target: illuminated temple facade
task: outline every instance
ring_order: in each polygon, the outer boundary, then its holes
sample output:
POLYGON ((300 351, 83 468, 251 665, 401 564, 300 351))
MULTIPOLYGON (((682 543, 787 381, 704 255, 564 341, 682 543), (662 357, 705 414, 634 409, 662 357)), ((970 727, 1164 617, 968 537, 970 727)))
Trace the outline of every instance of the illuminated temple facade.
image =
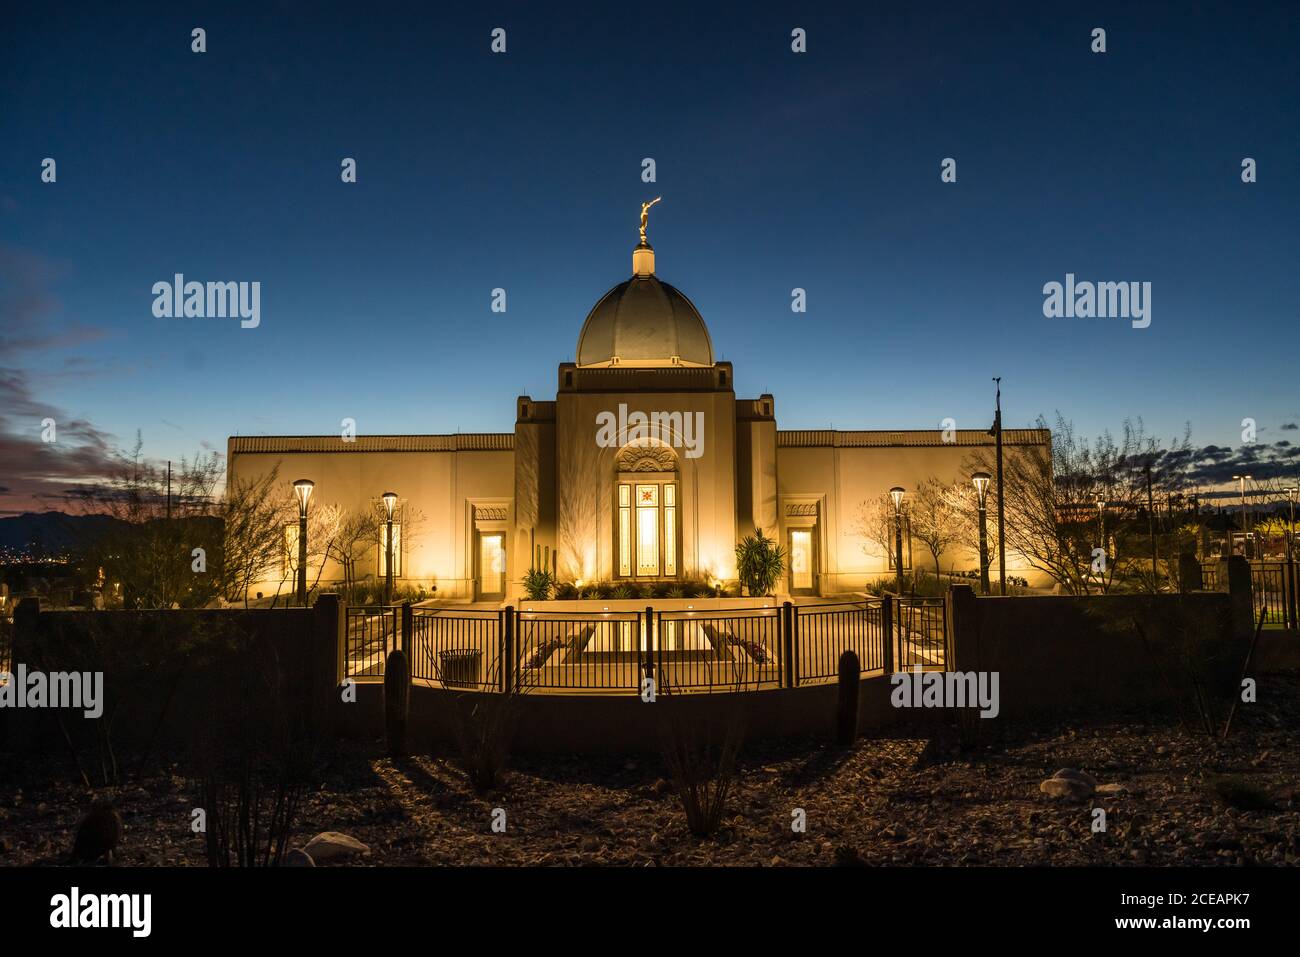
MULTIPOLYGON (((548 567, 563 582, 734 581, 736 542, 759 530, 785 547, 790 560, 781 593, 825 596, 862 590, 867 580, 892 574, 890 560, 853 529, 860 506, 897 484, 913 490, 926 478, 965 482, 970 447, 993 442, 984 430, 938 431, 782 431, 773 395, 737 398, 731 363, 715 361, 709 329, 690 299, 655 274, 655 252, 644 240, 633 252, 633 274, 599 299, 580 330, 575 363, 561 363, 554 398, 517 397, 513 431, 485 434, 316 436, 233 436, 228 443, 229 476, 244 482, 277 467, 285 483, 305 476, 316 482, 310 505, 381 510, 380 496, 391 488, 400 494, 394 535, 396 584, 445 599, 489 602, 517 597, 529 567, 548 567), (402 534, 403 516, 411 516, 408 534, 402 534)), ((386 559, 382 527, 356 568, 358 578, 383 579, 386 559)), ((1007 430, 1003 441, 1011 447, 1050 441, 1045 430, 1007 430)), ((323 569, 309 568, 310 579, 326 587, 342 578, 342 568, 327 560, 323 569)), ((290 594, 294 586, 278 579, 256 583, 249 592, 290 594)), ((975 568, 978 560, 972 553, 944 557, 960 569, 975 568)))

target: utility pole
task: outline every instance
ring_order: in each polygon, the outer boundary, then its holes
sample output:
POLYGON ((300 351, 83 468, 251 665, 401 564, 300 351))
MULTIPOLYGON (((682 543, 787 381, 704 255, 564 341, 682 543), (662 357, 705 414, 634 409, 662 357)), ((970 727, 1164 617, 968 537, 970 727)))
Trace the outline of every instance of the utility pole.
POLYGON ((166 518, 170 521, 171 511, 171 504, 170 500, 171 494, 171 464, 169 459, 167 465, 166 496, 166 518))
POLYGON ((999 595, 1006 596, 1006 568, 1004 502, 1002 422, 1000 403, 1000 385, 1001 377, 994 377, 993 381, 997 384, 995 415, 993 430, 996 448, 996 476, 998 492, 997 513, 999 564, 999 595))

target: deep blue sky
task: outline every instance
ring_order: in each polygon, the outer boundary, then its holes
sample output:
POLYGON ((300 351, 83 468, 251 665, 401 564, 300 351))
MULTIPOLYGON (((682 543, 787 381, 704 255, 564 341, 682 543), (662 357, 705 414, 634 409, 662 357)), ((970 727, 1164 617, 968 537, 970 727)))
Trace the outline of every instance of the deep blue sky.
POLYGON ((1008 426, 1060 410, 1088 434, 1141 415, 1150 431, 1170 436, 1191 422, 1196 444, 1239 445, 1242 418, 1256 419, 1261 443, 1287 439, 1300 415, 1295 363, 1300 274, 1300 79, 1297 4, 734 4, 481 5, 272 3, 53 4, 10 10, 0 42, 0 420, 12 457, 0 511, 74 480, 107 444, 130 444, 139 428, 151 457, 178 457, 237 433, 333 433, 346 415, 364 432, 510 431, 516 394, 550 398, 589 307, 629 272, 640 200, 663 195, 650 220, 660 276, 691 296, 709 325, 718 357, 735 363, 738 394, 775 393, 781 428, 930 428, 949 415, 962 427, 988 426, 992 375, 1002 374, 1008 426), (262 326, 242 331, 235 320, 155 319, 150 286, 179 272, 194 280, 261 280, 262 326), (1117 320, 1044 319, 1042 285, 1070 272, 1082 279, 1152 282, 1152 325, 1143 331, 1117 320), (83 454, 75 467, 46 469, 35 442, 44 412, 71 423, 83 454), (359 183, 339 182, 343 156, 358 159, 359 183), (807 29, 809 53, 790 53, 791 28, 807 29), (489 312, 491 288, 508 290, 508 313, 489 312), (808 289, 808 313, 790 312, 790 289, 808 289), (488 51, 494 26, 508 30, 508 53, 488 51), (957 158, 958 183, 939 182, 942 158, 957 158), (1241 184, 1240 161, 1258 160, 1259 183, 1241 184), (192 27, 207 29, 208 53, 190 53, 192 27), (58 183, 39 182, 43 157, 58 160, 58 183), (1094 26, 1107 28, 1108 53, 1089 51, 1094 26), (640 182, 641 158, 657 160, 658 183, 640 182))

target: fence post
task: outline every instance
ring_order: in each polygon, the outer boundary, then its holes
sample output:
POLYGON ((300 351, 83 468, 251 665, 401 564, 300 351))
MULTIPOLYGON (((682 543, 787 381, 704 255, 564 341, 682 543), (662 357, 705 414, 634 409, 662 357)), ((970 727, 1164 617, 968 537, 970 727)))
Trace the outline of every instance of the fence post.
POLYGON ((1234 555, 1227 558, 1227 588, 1229 595, 1234 637, 1248 639, 1252 636, 1254 628, 1254 618, 1253 585, 1250 564, 1244 556, 1234 555))
POLYGON ((412 603, 408 600, 402 603, 401 616, 401 625, 399 649, 408 654, 408 638, 413 628, 413 618, 412 603))
POLYGON ((311 692, 314 726, 321 733, 329 726, 335 700, 335 690, 347 675, 346 646, 346 606, 339 595, 332 593, 321 594, 310 609, 299 612, 310 615, 310 650, 313 676, 311 692))
POLYGON ((655 675, 654 650, 655 646, 655 629, 654 610, 652 606, 647 606, 645 612, 645 623, 646 649, 644 671, 646 677, 654 679, 655 675))
POLYGON ((949 607, 948 611, 950 630, 948 639, 951 649, 951 659, 945 663, 945 671, 975 671, 983 667, 981 651, 978 645, 979 625, 978 621, 979 609, 978 602, 985 601, 992 603, 995 599, 980 599, 970 585, 953 584, 949 589, 949 607))
POLYGON ((507 605, 503 612, 502 641, 503 645, 501 671, 502 691, 508 694, 514 691, 515 634, 515 610, 513 606, 507 605))
POLYGON ((1296 619, 1296 612, 1300 610, 1296 606, 1300 601, 1300 590, 1296 584, 1296 564, 1294 554, 1292 557, 1287 559, 1287 576, 1291 578, 1291 583, 1287 587, 1287 612, 1291 628, 1300 628, 1300 619, 1296 619))
POLYGON ((882 598, 881 614, 882 669, 886 677, 895 671, 893 642, 894 636, 893 620, 894 616, 894 601, 891 596, 887 595, 882 598))
POLYGON ((790 688, 795 686, 796 672, 794 661, 794 619, 792 602, 787 600, 782 605, 780 622, 782 657, 784 664, 782 670, 785 687, 790 688))

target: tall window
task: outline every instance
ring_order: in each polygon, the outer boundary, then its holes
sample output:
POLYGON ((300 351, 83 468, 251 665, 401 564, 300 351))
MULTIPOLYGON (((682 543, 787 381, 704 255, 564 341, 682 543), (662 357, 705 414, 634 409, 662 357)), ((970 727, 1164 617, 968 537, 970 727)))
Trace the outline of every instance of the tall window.
POLYGON ((286 523, 284 527, 284 548, 282 558, 282 578, 287 578, 296 571, 296 566, 298 558, 299 526, 297 521, 290 523, 286 523))
POLYGON ((675 577, 678 573, 678 550, 676 484, 672 482, 627 482, 618 484, 618 572, 620 577, 675 577))
MULTIPOLYGON (((387 520, 380 522, 379 528, 378 555, 378 577, 387 578, 387 520)), ((392 526, 393 534, 393 556, 394 578, 402 577, 402 549, 401 524, 395 521, 392 526)))

